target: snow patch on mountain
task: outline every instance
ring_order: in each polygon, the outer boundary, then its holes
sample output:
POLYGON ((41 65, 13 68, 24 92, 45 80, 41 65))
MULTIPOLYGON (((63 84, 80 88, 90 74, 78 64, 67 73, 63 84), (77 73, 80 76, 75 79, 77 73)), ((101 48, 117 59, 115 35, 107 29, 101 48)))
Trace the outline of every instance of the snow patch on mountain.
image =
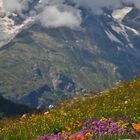
POLYGON ((121 24, 115 25, 111 25, 112 30, 114 31, 119 35, 121 36, 119 37, 123 37, 123 38, 127 43, 127 45, 124 45, 127 47, 134 48, 133 44, 132 44, 128 34, 127 31, 128 30, 132 32, 137 35, 139 35, 139 34, 136 30, 124 25, 120 23, 121 24))
POLYGON ((34 22, 35 18, 36 17, 26 17, 23 21, 22 23, 17 25, 12 17, 17 17, 18 15, 18 13, 13 12, 8 14, 8 16, 4 9, 3 0, 0 0, 0 48, 7 44, 22 30, 26 28, 34 22))
POLYGON ((30 17, 23 21, 23 23, 19 25, 15 25, 15 24, 14 20, 11 19, 6 16, 2 18, 0 16, 0 47, 2 47, 2 46, 7 44, 8 43, 22 30, 26 28, 34 22, 34 17, 30 17))
POLYGON ((139 36, 140 34, 138 31, 125 25, 121 24, 119 25, 121 26, 117 26, 111 25, 111 27, 112 29, 119 34, 122 34, 126 36, 127 32, 126 34, 126 30, 128 30, 132 32, 136 35, 139 36))
POLYGON ((136 35, 139 36, 140 34, 136 29, 131 28, 127 26, 125 26, 125 28, 131 31, 136 35))
POLYGON ((109 31, 106 30, 105 32, 110 40, 113 42, 116 42, 122 45, 123 43, 114 35, 109 31))
POLYGON ((4 1, 0 0, 0 16, 3 16, 4 12, 3 6, 3 2, 4 1))
MULTIPOLYGON (((63 0, 53 0, 55 1, 47 0, 48 1, 42 0, 38 0, 38 2, 33 11, 32 8, 28 15, 30 17, 24 16, 26 17, 24 21, 20 24, 17 25, 14 20, 14 18, 9 18, 9 16, 4 13, 3 2, 3 0, 0 0, 0 47, 8 43, 22 30, 33 24, 36 20, 39 21, 44 26, 48 28, 53 27, 51 28, 61 27, 65 26, 65 27, 77 29, 80 25, 82 23, 81 10, 76 7, 63 3, 63 0), (31 12, 35 13, 34 16, 31 16, 31 12)), ((125 7, 121 9, 114 10, 112 14, 107 14, 108 18, 112 19, 111 29, 106 29, 105 32, 109 39, 113 42, 117 42, 120 46, 124 45, 126 41, 128 45, 130 48, 134 47, 129 38, 128 31, 128 30, 132 32, 132 33, 136 35, 140 35, 139 32, 134 29, 127 26, 123 25, 122 21, 127 14, 134 8, 131 7, 125 7), (117 32, 118 36, 116 34, 117 32)), ((19 14, 15 12, 12 12, 11 14, 10 12, 10 16, 18 18, 19 14)))
POLYGON ((0 1, 0 9, 2 9, 3 5, 3 1, 1 0, 0 1))
POLYGON ((134 8, 131 7, 123 7, 125 8, 115 10, 113 11, 112 16, 115 20, 120 21, 122 21, 127 14, 134 8))
POLYGON ((79 27, 82 21, 81 14, 79 9, 73 7, 66 4, 63 4, 63 1, 53 1, 37 0, 36 3, 32 9, 29 9, 31 4, 35 1, 29 0, 23 0, 20 4, 20 1, 16 0, 10 1, 10 2, 7 0, 0 0, 0 47, 7 44, 8 43, 23 29, 28 27, 30 25, 36 21, 37 22, 39 22, 44 26, 48 28, 51 27, 55 28, 64 26, 70 28, 75 28, 79 27), (20 21, 17 26, 17 23, 15 23, 17 19, 20 21), (17 4, 20 7, 16 7, 17 4), (24 11, 24 12, 22 11, 23 9, 24 11), (12 3, 13 1, 13 5, 12 3))
POLYGON ((130 35, 132 34, 136 36, 139 36, 140 34, 137 30, 127 26, 122 23, 122 21, 128 13, 132 11, 133 8, 131 7, 123 7, 125 8, 115 10, 113 11, 112 16, 115 21, 114 24, 111 25, 111 27, 112 31, 116 32, 121 38, 121 39, 125 40, 122 42, 126 42, 125 47, 134 48, 134 46, 130 39, 130 35))

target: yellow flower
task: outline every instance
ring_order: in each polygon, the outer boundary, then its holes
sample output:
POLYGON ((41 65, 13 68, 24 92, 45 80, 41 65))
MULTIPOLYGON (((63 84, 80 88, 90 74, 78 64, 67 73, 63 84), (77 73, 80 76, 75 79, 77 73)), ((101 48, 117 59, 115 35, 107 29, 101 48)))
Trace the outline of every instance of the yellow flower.
POLYGON ((70 127, 66 127, 66 129, 69 133, 71 130, 71 128, 70 127))
POLYGON ((127 124, 122 124, 122 128, 127 128, 127 124))
POLYGON ((106 120, 105 116, 104 118, 103 116, 101 120, 102 121, 106 120))

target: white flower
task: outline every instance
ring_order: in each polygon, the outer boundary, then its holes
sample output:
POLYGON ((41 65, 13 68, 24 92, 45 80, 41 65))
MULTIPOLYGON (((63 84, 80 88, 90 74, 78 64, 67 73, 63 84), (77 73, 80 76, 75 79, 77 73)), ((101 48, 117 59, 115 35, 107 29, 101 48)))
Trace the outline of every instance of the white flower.
POLYGON ((128 101, 125 101, 125 104, 128 104, 128 101))

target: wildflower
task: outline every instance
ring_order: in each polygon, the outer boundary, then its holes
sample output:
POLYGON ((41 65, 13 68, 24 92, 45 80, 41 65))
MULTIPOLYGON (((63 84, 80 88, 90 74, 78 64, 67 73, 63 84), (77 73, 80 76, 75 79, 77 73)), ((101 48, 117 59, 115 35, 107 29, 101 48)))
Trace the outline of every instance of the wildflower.
POLYGON ((81 135, 77 135, 76 138, 79 139, 81 138, 81 135))
POLYGON ((92 134, 89 132, 88 131, 85 135, 85 137, 92 137, 92 134))
POLYGON ((71 128, 70 127, 66 127, 66 129, 69 133, 71 130, 71 128))
POLYGON ((128 104, 128 101, 125 101, 125 104, 128 104))
POLYGON ((136 134, 137 133, 133 130, 130 131, 131 136, 135 138, 136 134))
POLYGON ((140 122, 139 124, 135 124, 133 123, 132 125, 134 129, 138 132, 140 132, 140 122))
MULTIPOLYGON (((71 128, 67 126, 66 128, 66 132, 64 131, 60 132, 62 133, 53 134, 50 136, 46 136, 46 138, 48 138, 52 140, 55 140, 55 137, 58 140, 62 139, 69 140, 81 140, 92 139, 93 137, 93 136, 97 139, 101 139, 105 137, 111 137, 113 138, 115 136, 123 136, 128 133, 127 129, 128 125, 125 121, 121 120, 120 120, 117 122, 114 121, 110 119, 103 118, 100 120, 96 120, 92 118, 84 122, 83 126, 81 128, 82 130, 76 133, 71 135, 69 132, 71 131, 72 127, 71 128)), ((140 124, 132 124, 136 131, 140 132, 140 124)), ((134 139, 135 137, 135 133, 136 133, 133 129, 133 131, 129 133, 134 139)), ((75 122, 73 125, 78 123, 80 122, 76 121, 75 122)), ((45 140, 44 138, 43 140, 45 140)), ((44 137, 45 139, 45 136, 44 137)))
POLYGON ((122 124, 122 128, 127 128, 127 124, 122 124))
POLYGON ((48 115, 50 113, 48 112, 44 112, 44 115, 48 115))
POLYGON ((105 116, 104 118, 103 116, 101 120, 102 121, 106 120, 105 116))
POLYGON ((27 118, 27 114, 23 114, 21 118, 22 119, 23 119, 27 118))
POLYGON ((71 136, 70 135, 69 140, 75 140, 73 136, 71 136))

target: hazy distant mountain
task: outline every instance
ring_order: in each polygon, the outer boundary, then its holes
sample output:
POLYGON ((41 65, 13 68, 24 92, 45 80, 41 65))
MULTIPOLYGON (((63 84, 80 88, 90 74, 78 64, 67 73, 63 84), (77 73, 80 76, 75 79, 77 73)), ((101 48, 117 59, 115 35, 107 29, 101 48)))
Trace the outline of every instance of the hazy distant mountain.
POLYGON ((39 5, 42 1, 33 1, 28 9, 24 10, 24 19, 23 15, 15 13, 7 16, 1 10, 0 27, 0 34, 1 38, 0 42, 1 46, 0 53, 0 91, 1 95, 13 101, 41 108, 60 100, 90 90, 101 90, 116 84, 121 80, 128 80, 139 74, 140 70, 140 34, 139 21, 140 11, 133 7, 127 7, 125 6, 120 9, 115 10, 105 9, 103 14, 94 14, 88 9, 81 7, 80 8, 82 19, 81 27, 76 29, 67 27, 54 27, 56 28, 42 26, 39 22, 35 22, 36 16, 40 13, 41 9, 39 5), (32 9, 35 9, 36 13, 34 14, 30 14, 32 9))

